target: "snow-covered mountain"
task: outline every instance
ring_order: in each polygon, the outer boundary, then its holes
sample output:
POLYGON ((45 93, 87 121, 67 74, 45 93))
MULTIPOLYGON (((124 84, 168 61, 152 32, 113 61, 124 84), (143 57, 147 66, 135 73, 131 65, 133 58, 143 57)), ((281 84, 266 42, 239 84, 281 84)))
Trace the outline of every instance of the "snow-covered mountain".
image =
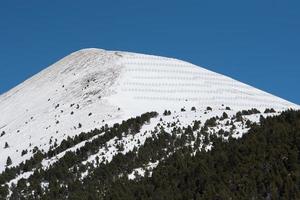
MULTIPOLYGON (((279 112, 288 109, 299 109, 298 105, 292 103, 225 76, 180 60, 169 58, 117 51, 107 51, 99 49, 83 49, 66 57, 4 94, 0 95, 0 147, 1 151, 0 158, 0 173, 5 170, 7 158, 11 157, 12 163, 11 168, 32 157, 35 147, 47 153, 51 145, 49 141, 55 141, 59 145, 63 139, 107 125, 110 126, 123 120, 140 115, 146 112, 154 111, 158 112, 165 122, 175 122, 180 118, 183 126, 191 123, 196 119, 206 120, 214 116, 221 116, 226 109, 229 116, 234 116, 239 111, 255 108, 262 112, 267 108, 272 108, 279 112), (162 115, 165 110, 170 110, 173 114, 169 116, 162 115), (197 109, 191 112, 192 106, 197 109), (20 153, 26 149, 26 154, 20 153)), ((153 123, 146 125, 143 130, 152 130, 160 119, 155 119, 153 123)), ((259 120, 259 115, 248 117, 254 122, 259 120)), ((240 126, 239 134, 248 130, 240 126)), ((94 154, 86 162, 96 159, 94 154)), ((130 151, 134 144, 126 150, 130 151)))
POLYGON ((225 106, 238 110, 255 108, 259 109, 272 108, 279 110, 284 110, 290 108, 297 108, 297 105, 284 100, 227 77, 183 61, 169 58, 124 52, 108 51, 97 49, 83 49, 66 57, 4 94, 0 96, 0 132, 5 133, 0 139, 0 147, 4 147, 6 141, 11 148, 2 149, 0 160, 0 171, 4 170, 7 156, 11 156, 13 163, 19 163, 21 150, 36 147, 47 150, 50 138, 61 140, 67 136, 73 136, 81 132, 90 130, 105 124, 110 124, 150 111, 178 110, 182 108, 189 108, 193 106, 203 108, 209 106, 213 108, 221 108, 225 106))

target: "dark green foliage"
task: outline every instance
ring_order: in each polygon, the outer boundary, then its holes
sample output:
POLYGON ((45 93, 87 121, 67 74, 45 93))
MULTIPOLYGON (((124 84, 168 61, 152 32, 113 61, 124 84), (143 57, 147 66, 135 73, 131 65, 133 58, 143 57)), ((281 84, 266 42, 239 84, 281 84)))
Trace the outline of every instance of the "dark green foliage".
POLYGON ((225 112, 224 112, 221 118, 221 120, 227 119, 228 118, 228 114, 225 112))
POLYGON ((8 148, 9 146, 7 142, 5 142, 5 144, 4 148, 8 148))
POLYGON ((236 121, 238 122, 242 122, 243 121, 242 112, 237 112, 236 117, 236 121))
MULTIPOLYGON (((148 122, 150 118, 158 114, 150 113, 125 121, 110 128, 105 126, 96 132, 102 134, 98 138, 88 142, 75 152, 68 152, 56 163, 45 171, 38 167, 38 163, 32 163, 28 168, 39 168, 28 180, 21 179, 17 186, 13 188, 12 199, 70 199, 74 200, 89 199, 124 199, 128 200, 143 199, 173 199, 177 200, 182 199, 214 199, 218 200, 237 199, 300 199, 300 112, 289 111, 284 113, 280 116, 272 118, 261 118, 261 125, 247 123, 251 128, 248 134, 238 140, 230 138, 230 133, 222 130, 217 133, 225 137, 229 136, 229 140, 224 142, 224 139, 208 134, 204 128, 216 125, 216 118, 209 119, 201 130, 199 130, 200 121, 195 121, 193 125, 181 128, 174 126, 170 134, 165 132, 162 126, 158 125, 151 138, 146 139, 144 145, 124 155, 120 153, 113 157, 112 162, 105 164, 99 157, 95 159, 96 166, 89 164, 83 166, 82 161, 102 148, 113 138, 120 138, 128 134, 135 135, 140 129, 143 124, 148 122), (145 177, 140 177, 134 180, 128 180, 127 175, 137 168, 159 159, 160 163, 154 170, 151 177, 147 171, 145 177), (211 151, 199 151, 201 137, 205 138, 203 143, 208 145, 211 141, 214 146, 211 151), (41 182, 49 182, 49 186, 45 191, 41 186, 41 182), (80 179, 83 172, 89 172, 86 178, 80 179), (187 146, 191 141, 195 141, 193 147, 187 146)), ((53 151, 53 155, 77 144, 81 139, 69 138, 53 151)), ((97 133, 85 133, 77 137, 85 137, 89 138, 97 133)), ((0 190, 0 199, 8 191, 3 186, 0 190)), ((122 144, 117 143, 119 152, 123 149, 122 144)), ((35 160, 39 160, 46 155, 39 154, 35 160)))
POLYGON ((244 110, 240 113, 243 115, 247 115, 260 114, 261 112, 255 108, 250 109, 252 110, 244 110))
POLYGON ((201 123, 201 121, 197 120, 199 121, 194 121, 193 130, 194 131, 199 130, 201 123))
POLYGON ((0 135, 0 137, 4 136, 6 134, 5 131, 2 131, 0 135))
POLYGON ((28 150, 22 150, 21 155, 22 156, 26 155, 28 152, 28 150))
POLYGON ((171 115, 171 111, 169 110, 165 110, 163 114, 164 116, 168 116, 171 115))
POLYGON ((178 151, 166 160, 160 163, 153 173, 152 177, 144 178, 134 181, 123 179, 116 181, 109 189, 105 199, 225 199, 300 199, 300 161, 299 157, 300 143, 300 112, 288 111, 277 117, 265 119, 261 126, 253 125, 249 133, 239 140, 231 139, 227 142, 222 142, 222 140, 217 138, 212 138, 214 148, 208 152, 199 152, 193 157, 188 149, 184 150, 178 151))
POLYGON ((276 113, 276 112, 272 107, 271 109, 267 108, 264 112, 265 113, 276 113))
POLYGON ((5 183, 5 185, 0 186, 0 199, 4 199, 2 200, 6 199, 7 196, 9 192, 8 191, 8 187, 5 183))
POLYGON ((226 110, 231 110, 231 108, 230 107, 226 107, 226 110))
POLYGON ((10 157, 8 157, 6 162, 6 166, 10 166, 12 163, 12 161, 10 157))
POLYGON ((246 128, 250 128, 251 124, 252 124, 250 120, 247 120, 246 123, 246 128))
POLYGON ((207 127, 212 127, 216 126, 216 120, 218 120, 214 117, 212 118, 211 118, 206 121, 204 126, 207 127))
MULTIPOLYGON (((25 164, 21 163, 18 167, 7 168, 5 172, 0 175, 0 185, 9 181, 22 171, 25 172, 35 168, 40 170, 35 170, 35 173, 29 179, 30 187, 24 187, 25 184, 19 184, 13 190, 14 199, 20 196, 28 196, 28 199, 37 199, 42 194, 40 183, 46 179, 50 184, 51 190, 51 196, 47 199, 53 199, 61 197, 57 199, 65 199, 66 193, 61 191, 66 191, 66 188, 61 188, 57 183, 58 179, 62 183, 70 182, 71 180, 75 180, 74 187, 79 184, 78 179, 81 173, 87 170, 87 166, 82 165, 81 162, 86 159, 92 153, 96 153, 101 147, 106 145, 106 142, 115 137, 121 137, 124 132, 127 134, 135 134, 140 131, 141 126, 150 121, 150 119, 158 115, 156 112, 146 113, 138 117, 123 121, 122 124, 115 124, 111 129, 106 126, 102 127, 105 134, 90 142, 88 142, 81 148, 74 152, 67 152, 62 158, 46 171, 42 170, 40 167, 41 160, 47 156, 41 153, 37 148, 34 148, 35 155, 32 159, 28 160, 25 164), (32 191, 40 191, 31 196, 32 191), (60 193, 61 196, 57 196, 56 192, 60 193), (74 171, 73 172, 69 170, 71 167, 74 171)), ((62 144, 52 151, 51 155, 53 156, 73 146, 77 143, 85 138, 89 138, 97 134, 101 133, 101 130, 95 130, 89 133, 83 133, 73 139, 69 138, 63 141, 62 144)), ((129 160, 124 159, 124 165, 126 166, 129 160)), ((118 159, 114 165, 115 166, 121 162, 118 159)), ((121 145, 119 149, 121 151, 123 147, 121 145)), ((24 183, 28 180, 23 180, 24 183)), ((84 198, 78 198, 81 199, 85 199, 86 195, 84 198)), ((85 187, 79 186, 83 188, 85 187)))
MULTIPOLYGON (((33 157, 29 160, 26 161, 24 165, 23 161, 19 166, 15 167, 6 168, 4 172, 1 174, 0 175, 0 185, 1 185, 11 180, 16 177, 16 175, 20 173, 21 171, 26 172, 30 170, 35 167, 37 167, 45 156, 38 150, 37 151, 33 157)), ((11 163, 11 160, 9 156, 6 162, 11 163)))
POLYGON ((235 118, 236 116, 236 121, 239 122, 243 122, 243 116, 245 115, 249 115, 260 114, 260 111, 255 108, 250 109, 252 110, 245 110, 238 112, 237 111, 235 118))

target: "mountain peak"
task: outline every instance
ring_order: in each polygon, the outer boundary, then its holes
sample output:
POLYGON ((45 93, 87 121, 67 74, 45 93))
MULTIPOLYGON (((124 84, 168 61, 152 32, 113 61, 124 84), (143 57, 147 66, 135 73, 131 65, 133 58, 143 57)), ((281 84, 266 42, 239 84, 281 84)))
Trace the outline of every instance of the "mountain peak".
POLYGON ((0 96, 0 132, 6 132, 4 136, 0 137, 0 146, 4 146, 6 141, 14 141, 14 145, 4 151, 0 159, 0 172, 5 169, 5 160, 9 155, 15 165, 29 158, 30 154, 23 156, 14 152, 26 149, 32 149, 36 146, 46 151, 49 149, 48 141, 55 138, 59 144, 64 138, 74 136, 80 133, 108 124, 108 125, 151 111, 161 112, 165 110, 179 111, 193 107, 202 108, 210 107, 216 110, 223 110, 227 107, 237 110, 256 108, 260 110, 271 108, 278 110, 285 110, 291 108, 299 108, 297 105, 222 75, 192 64, 175 59, 134 53, 111 51, 92 48, 77 51, 67 56, 8 92, 0 96))

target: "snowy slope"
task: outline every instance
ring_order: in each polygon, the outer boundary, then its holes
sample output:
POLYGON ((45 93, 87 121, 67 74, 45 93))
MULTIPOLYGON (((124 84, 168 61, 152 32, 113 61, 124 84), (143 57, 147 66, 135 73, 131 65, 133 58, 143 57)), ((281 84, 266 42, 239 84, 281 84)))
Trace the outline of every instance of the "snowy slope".
POLYGON ((8 92, 0 96, 0 147, 1 151, 0 158, 0 173, 4 170, 7 157, 11 157, 14 166, 31 157, 32 149, 36 146, 42 150, 47 151, 50 147, 49 143, 50 139, 57 140, 58 145, 64 138, 99 127, 105 124, 111 125, 133 116, 136 116, 149 111, 161 112, 166 109, 180 111, 181 107, 189 109, 193 106, 203 109, 209 106, 216 110, 223 109, 228 106, 234 111, 255 108, 262 110, 266 108, 273 108, 278 111, 290 108, 298 109, 299 106, 232 79, 186 62, 175 59, 124 52, 107 51, 98 49, 84 49, 69 55, 8 92), (21 152, 27 148, 29 152, 21 157, 21 152), (6 141, 10 147, 4 149, 6 141))

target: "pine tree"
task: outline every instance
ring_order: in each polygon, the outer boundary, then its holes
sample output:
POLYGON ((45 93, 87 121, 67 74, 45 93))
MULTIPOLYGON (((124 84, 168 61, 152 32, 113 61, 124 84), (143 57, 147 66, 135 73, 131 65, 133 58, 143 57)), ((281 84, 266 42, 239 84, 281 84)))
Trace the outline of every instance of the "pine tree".
POLYGON ((0 136, 1 137, 5 135, 5 131, 2 131, 1 135, 0 136))
POLYGON ((5 144, 5 148, 4 146, 5 149, 9 147, 8 143, 6 141, 5 144))
POLYGON ((165 116, 169 115, 168 114, 168 111, 166 109, 163 114, 165 116))
POLYGON ((206 109, 208 111, 212 111, 212 108, 208 106, 206 109))
POLYGON ((227 113, 225 111, 222 116, 222 119, 227 119, 228 117, 227 113))
POLYGON ((12 161, 10 157, 8 156, 6 163, 6 166, 10 166, 12 163, 12 161))

